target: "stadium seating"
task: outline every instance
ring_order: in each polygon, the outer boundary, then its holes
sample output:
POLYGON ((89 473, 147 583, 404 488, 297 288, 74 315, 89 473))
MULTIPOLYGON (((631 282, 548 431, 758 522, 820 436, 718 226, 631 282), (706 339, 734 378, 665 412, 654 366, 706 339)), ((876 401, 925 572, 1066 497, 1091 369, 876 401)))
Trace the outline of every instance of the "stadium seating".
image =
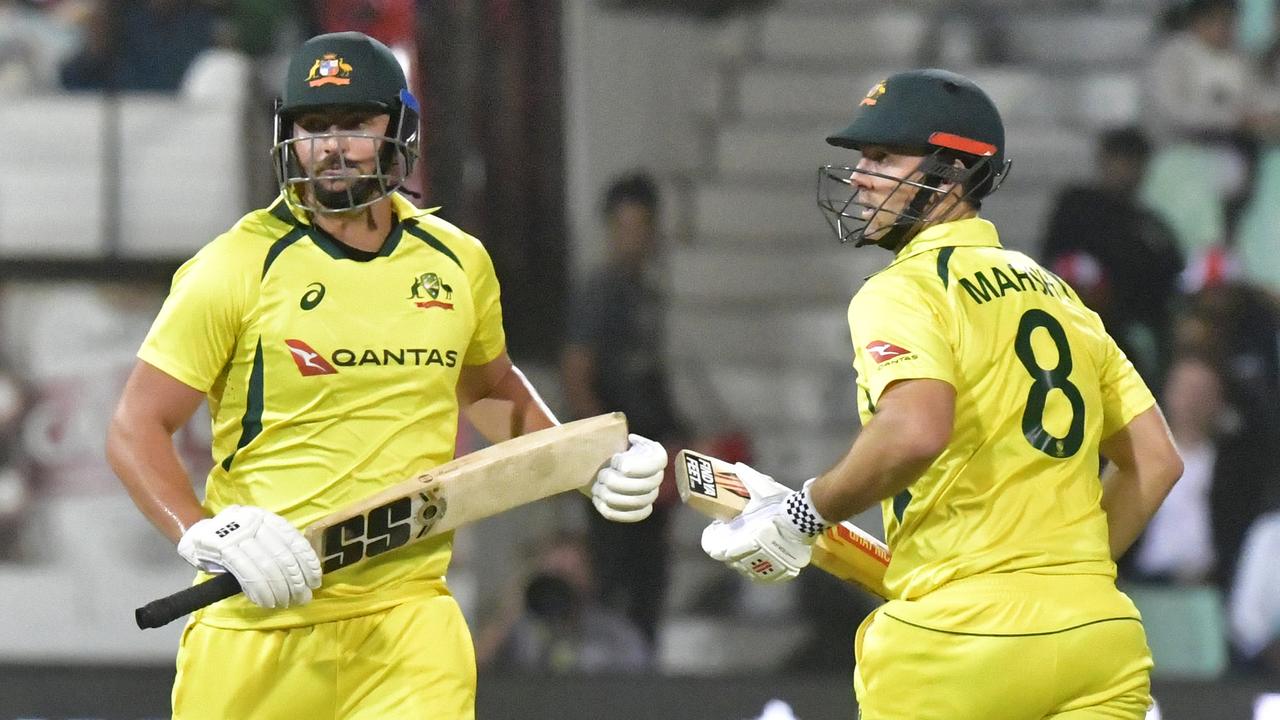
POLYGON ((1141 193, 1142 200, 1166 220, 1177 236, 1186 255, 1191 256, 1224 241, 1225 227, 1220 182, 1214 169, 1219 166, 1220 158, 1214 151, 1201 146, 1180 144, 1169 146, 1159 151, 1151 162, 1141 193))
POLYGON ((1265 153, 1259 164, 1258 177, 1253 196, 1246 210, 1237 233, 1237 250, 1242 270, 1248 279, 1276 291, 1280 291, 1280 281, 1275 270, 1280 267, 1280 148, 1273 148, 1265 153))
POLYGON ((1218 677, 1226 670, 1228 661, 1225 619, 1221 594, 1214 587, 1171 587, 1138 585, 1123 588, 1140 610, 1155 662, 1152 676, 1162 679, 1174 678, 1207 680, 1218 677))
POLYGON ((242 104, 186 100, 179 96, 124 95, 113 105, 99 95, 24 96, 0 104, 0 124, 7 132, 6 152, 0 156, 0 250, 12 256, 32 255, 93 256, 103 253, 109 219, 104 207, 116 193, 124 210, 118 217, 119 252, 124 255, 186 256, 224 230, 247 210, 243 184, 227 180, 244 176, 241 136, 242 104), (110 146, 122 168, 118 177, 112 176, 110 146))

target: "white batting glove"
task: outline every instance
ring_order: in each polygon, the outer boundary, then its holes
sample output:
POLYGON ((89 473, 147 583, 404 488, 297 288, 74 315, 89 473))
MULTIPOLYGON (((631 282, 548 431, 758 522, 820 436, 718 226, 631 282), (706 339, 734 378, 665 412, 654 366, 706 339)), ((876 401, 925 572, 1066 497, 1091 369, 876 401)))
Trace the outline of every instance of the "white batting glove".
POLYGON ((597 511, 606 519, 616 522, 631 523, 643 520, 651 514, 667 464, 667 453, 661 444, 635 434, 629 434, 630 446, 626 451, 613 455, 609 465, 599 471, 590 488, 590 496, 597 511))
POLYGON ((212 518, 203 519, 187 529, 177 545, 177 552, 191 564, 201 570, 212 573, 229 572, 239 580, 244 593, 252 603, 265 608, 284 607, 306 603, 312 599, 311 590, 321 585, 321 564, 314 550, 300 532, 281 516, 259 507, 231 505, 212 518))
POLYGON ((736 463, 735 470, 752 498, 740 515, 729 522, 715 521, 703 531, 702 547, 708 555, 753 580, 764 582, 779 582, 791 580, 811 561, 812 545, 828 524, 814 510, 808 496, 808 482, 803 490, 793 491, 743 463, 736 463))

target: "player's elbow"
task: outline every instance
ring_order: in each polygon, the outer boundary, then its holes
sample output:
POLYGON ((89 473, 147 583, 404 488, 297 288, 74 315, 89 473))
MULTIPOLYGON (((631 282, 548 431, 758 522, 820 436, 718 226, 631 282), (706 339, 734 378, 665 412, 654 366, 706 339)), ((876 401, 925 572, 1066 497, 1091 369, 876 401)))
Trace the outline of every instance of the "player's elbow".
POLYGON ((1157 475, 1169 490, 1182 476, 1185 468, 1183 458, 1171 442, 1163 450, 1155 461, 1157 475))
POLYGON ((954 425, 955 403, 955 390, 949 383, 930 379, 921 379, 892 384, 882 396, 881 409, 876 416, 877 422, 884 421, 883 429, 896 445, 902 460, 913 465, 930 463, 943 453, 951 441, 954 425))
POLYGON ((938 458, 950 443, 952 432, 951 423, 926 422, 909 429, 905 428, 898 435, 900 454, 905 463, 913 465, 928 465, 938 458))
POLYGON ((109 422, 106 435, 105 450, 106 457, 110 465, 114 468, 118 467, 123 459, 128 453, 128 448, 132 445, 131 438, 131 430, 137 428, 124 414, 122 410, 118 408, 109 422))

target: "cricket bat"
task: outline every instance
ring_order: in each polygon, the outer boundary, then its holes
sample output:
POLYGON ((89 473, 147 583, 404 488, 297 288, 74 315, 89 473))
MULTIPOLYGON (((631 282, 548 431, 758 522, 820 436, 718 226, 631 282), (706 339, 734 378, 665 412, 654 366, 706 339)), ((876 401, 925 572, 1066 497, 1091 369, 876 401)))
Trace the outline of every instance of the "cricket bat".
MULTIPOLYGON (((884 577, 891 555, 885 544, 848 521, 844 521, 826 530, 817 540, 813 549, 812 564, 840 579, 853 583, 883 599, 888 594, 884 586, 884 577)), ((732 464, 686 449, 678 453, 675 462, 675 478, 680 497, 685 504, 705 516, 727 521, 739 515, 750 499, 749 492, 737 475, 732 464)))
MULTIPOLYGON (((428 470, 313 522, 302 531, 321 561, 323 573, 333 572, 373 556, 441 535, 468 524, 559 493, 588 486, 614 454, 628 449, 627 423, 623 413, 614 412, 537 431, 496 444, 428 470)), ((158 628, 184 615, 241 592, 240 584, 229 572, 144 605, 134 612, 139 628, 158 628)))

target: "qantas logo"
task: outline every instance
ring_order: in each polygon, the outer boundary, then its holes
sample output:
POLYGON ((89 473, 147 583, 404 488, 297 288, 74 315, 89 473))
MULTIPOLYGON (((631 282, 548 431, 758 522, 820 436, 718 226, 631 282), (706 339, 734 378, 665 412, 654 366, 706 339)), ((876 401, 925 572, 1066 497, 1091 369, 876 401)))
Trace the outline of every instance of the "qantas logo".
POLYGON ((361 349, 337 348, 326 358, 302 340, 288 338, 285 342, 301 374, 307 376, 337 374, 337 367, 372 366, 414 366, 418 367, 437 366, 451 368, 458 366, 459 352, 451 349, 425 348, 367 348, 361 349))
POLYGON ((896 345, 883 341, 875 341, 866 345, 866 349, 871 353, 877 364, 879 364, 899 356, 911 354, 911 351, 896 345))
POLYGON ((306 343, 296 339, 286 339, 285 342, 289 349, 295 363, 303 376, 336 374, 337 370, 323 357, 306 343))

